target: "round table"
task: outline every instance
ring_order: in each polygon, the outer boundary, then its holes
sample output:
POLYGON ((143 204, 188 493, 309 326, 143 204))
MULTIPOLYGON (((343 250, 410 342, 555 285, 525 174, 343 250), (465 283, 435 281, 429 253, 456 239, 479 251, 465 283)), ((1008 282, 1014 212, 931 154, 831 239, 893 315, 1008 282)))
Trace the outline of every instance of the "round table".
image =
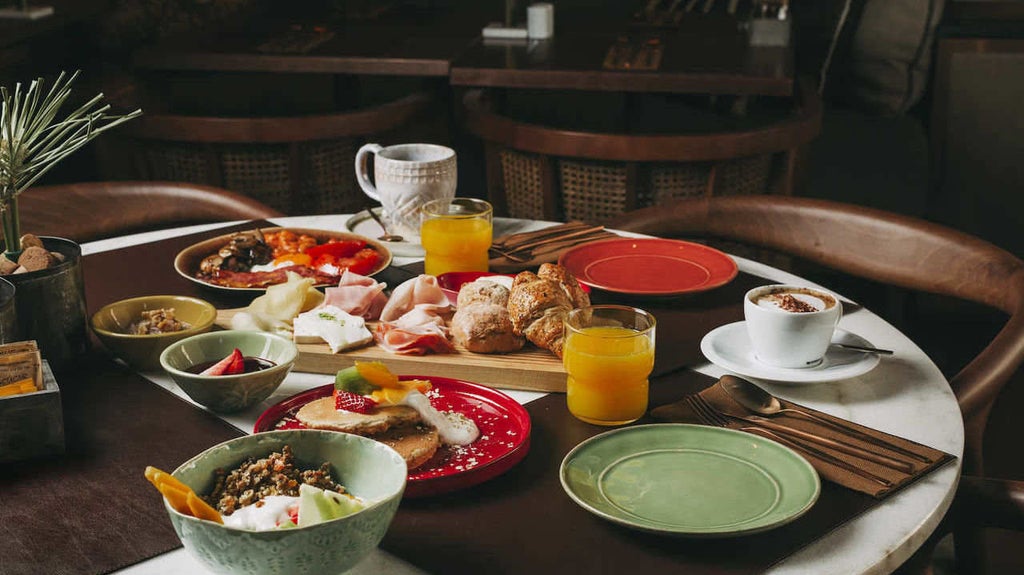
MULTIPOLYGON (((927 355, 905 335, 871 312, 863 308, 842 318, 839 327, 867 338, 873 345, 895 351, 894 356, 883 358, 878 367, 864 375, 830 384, 795 386, 765 383, 766 388, 780 397, 953 454, 958 460, 933 472, 773 566, 768 572, 775 575, 834 573, 838 575, 890 573, 908 558, 932 533, 950 505, 957 487, 964 441, 963 423, 958 405, 945 377, 927 355)), ((270 399, 244 413, 222 418, 249 433, 259 413, 288 396, 323 383, 323 375, 292 373, 270 399)), ((181 548, 119 571, 124 574, 192 574, 209 572, 181 548)), ((84 244, 83 252, 89 254, 220 227, 222 223, 139 234, 84 244)), ((349 573, 354 575, 371 574, 403 575, 424 573, 419 569, 379 549, 349 573)), ((350 215, 282 217, 270 221, 283 226, 344 230, 350 215)), ((753 261, 736 257, 741 271, 784 283, 810 284, 806 280, 753 261)), ((545 223, 496 218, 495 236, 545 227, 545 223)), ((183 393, 163 373, 144 373, 146 378, 186 399, 183 393)), ((716 378, 726 372, 713 364, 695 365, 694 370, 716 378)), ((544 395, 536 392, 506 391, 518 401, 524 404, 544 395)), ((415 258, 395 257, 395 266, 415 262, 415 258)))

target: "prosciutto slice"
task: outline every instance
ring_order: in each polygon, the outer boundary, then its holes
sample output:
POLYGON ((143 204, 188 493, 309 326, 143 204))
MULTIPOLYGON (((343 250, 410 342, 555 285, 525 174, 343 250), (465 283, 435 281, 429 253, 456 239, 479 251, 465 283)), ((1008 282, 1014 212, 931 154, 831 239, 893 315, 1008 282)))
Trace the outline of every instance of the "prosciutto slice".
POLYGON ((439 313, 446 313, 452 310, 450 303, 438 284, 436 277, 430 275, 422 274, 417 277, 406 281, 395 288, 380 315, 381 321, 391 322, 396 320, 419 305, 425 304, 435 307, 439 313))
POLYGON ((353 316, 362 317, 367 320, 373 320, 378 318, 388 302, 387 296, 383 293, 386 285, 366 276, 351 272, 346 269, 340 278, 337 287, 325 288, 325 300, 320 307, 334 306, 353 316))

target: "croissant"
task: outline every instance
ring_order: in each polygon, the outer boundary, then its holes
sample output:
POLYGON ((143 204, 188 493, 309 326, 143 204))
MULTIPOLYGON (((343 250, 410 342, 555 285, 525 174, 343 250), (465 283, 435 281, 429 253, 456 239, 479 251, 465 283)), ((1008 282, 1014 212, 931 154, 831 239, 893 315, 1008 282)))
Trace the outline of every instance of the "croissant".
POLYGON ((564 341, 563 320, 572 309, 589 305, 589 297, 580 287, 574 276, 563 267, 551 264, 542 264, 537 274, 528 271, 520 272, 514 279, 509 298, 508 307, 514 333, 524 336, 536 346, 550 350, 561 358, 564 341))

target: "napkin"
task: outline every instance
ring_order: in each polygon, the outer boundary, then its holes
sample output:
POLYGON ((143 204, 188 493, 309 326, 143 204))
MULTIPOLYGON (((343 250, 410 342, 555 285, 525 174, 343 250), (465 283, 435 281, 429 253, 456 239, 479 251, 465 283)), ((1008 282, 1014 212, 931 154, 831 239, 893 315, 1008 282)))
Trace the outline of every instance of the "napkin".
MULTIPOLYGON (((906 439, 863 426, 781 399, 782 408, 796 409, 857 429, 878 441, 872 443, 851 434, 797 415, 782 413, 764 419, 785 427, 801 430, 842 442, 853 444, 912 464, 912 470, 908 473, 846 454, 832 448, 815 444, 796 438, 795 443, 806 445, 888 480, 892 485, 882 485, 855 472, 836 465, 821 457, 799 448, 794 450, 810 462, 822 478, 862 493, 881 499, 895 492, 955 458, 951 455, 906 439), (882 442, 896 445, 911 452, 925 457, 928 461, 921 461, 877 445, 882 442)), ((754 419, 758 418, 731 398, 717 382, 698 394, 720 412, 754 419)), ((667 422, 702 423, 684 399, 652 409, 651 415, 654 419, 667 422)), ((777 440, 771 435, 755 429, 764 429, 757 424, 731 419, 728 427, 745 431, 770 440, 777 440)), ((794 446, 779 441, 788 447, 794 446)))
POLYGON ((590 242, 615 238, 620 236, 606 230, 602 226, 588 225, 581 222, 569 222, 537 231, 514 234, 497 238, 493 241, 489 266, 490 271, 500 273, 512 273, 529 269, 534 269, 543 263, 556 263, 560 256, 571 248, 590 242), (527 248, 519 251, 513 251, 521 247, 527 248), (512 257, 502 254, 512 253, 512 257))

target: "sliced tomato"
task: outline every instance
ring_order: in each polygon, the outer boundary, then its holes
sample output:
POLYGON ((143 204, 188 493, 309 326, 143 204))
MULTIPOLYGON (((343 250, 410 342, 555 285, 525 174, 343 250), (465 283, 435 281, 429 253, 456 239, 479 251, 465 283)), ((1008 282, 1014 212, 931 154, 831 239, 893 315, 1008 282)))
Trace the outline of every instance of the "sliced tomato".
POLYGON ((359 240, 337 240, 306 249, 305 253, 311 257, 316 268, 316 262, 321 258, 325 256, 330 256, 336 258, 342 258, 351 257, 366 246, 366 242, 359 240))
POLYGON ((370 247, 366 247, 356 252, 350 257, 332 257, 328 255, 321 256, 314 261, 313 266, 316 270, 333 275, 341 275, 345 269, 357 274, 364 275, 372 271, 379 263, 382 257, 377 251, 370 247))

